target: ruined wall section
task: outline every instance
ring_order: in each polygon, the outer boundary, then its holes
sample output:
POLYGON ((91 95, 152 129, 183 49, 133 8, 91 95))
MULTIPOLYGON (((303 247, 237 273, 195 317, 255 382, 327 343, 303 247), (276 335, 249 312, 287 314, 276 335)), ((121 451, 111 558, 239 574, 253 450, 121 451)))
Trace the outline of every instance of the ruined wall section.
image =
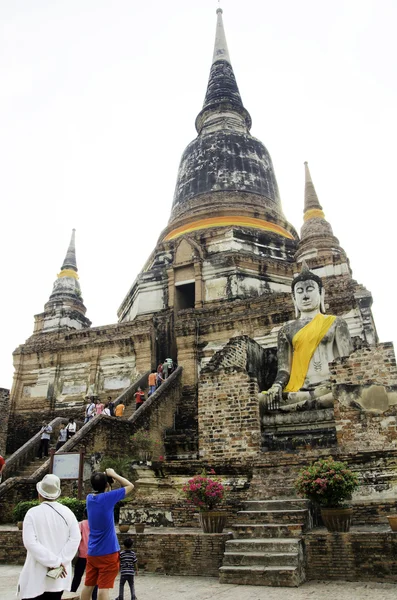
POLYGON ((260 449, 260 427, 259 408, 257 396, 259 390, 257 372, 263 364, 264 355, 260 346, 246 336, 241 336, 230 341, 225 348, 217 353, 201 373, 198 389, 199 455, 207 461, 236 461, 240 463, 250 462, 257 456, 260 449))
POLYGON ((376 450, 397 448, 397 369, 393 343, 384 343, 374 347, 365 347, 354 352, 348 358, 338 359, 330 364, 331 380, 333 384, 333 391, 336 401, 334 406, 338 445, 345 451, 353 452, 359 450, 376 450))
POLYGON ((0 412, 1 416, 0 423, 0 454, 4 456, 6 452, 6 444, 8 424, 9 420, 10 406, 10 391, 4 388, 0 388, 0 412))

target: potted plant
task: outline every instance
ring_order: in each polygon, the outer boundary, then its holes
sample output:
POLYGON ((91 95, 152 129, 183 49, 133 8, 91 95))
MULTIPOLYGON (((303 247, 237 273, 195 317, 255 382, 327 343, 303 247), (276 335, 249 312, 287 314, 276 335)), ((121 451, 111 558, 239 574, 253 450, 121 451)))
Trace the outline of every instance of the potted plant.
POLYGON ((352 494, 359 484, 357 475, 350 469, 346 463, 337 461, 330 457, 329 458, 316 460, 312 465, 301 470, 295 483, 295 487, 299 495, 307 498, 319 506, 323 522, 329 531, 349 531, 353 510, 348 504, 352 494))
POLYGON ((130 438, 132 455, 138 460, 142 462, 150 462, 154 456, 158 455, 160 445, 156 439, 151 435, 149 431, 143 430, 139 430, 130 438))
MULTIPOLYGON (((208 477, 205 471, 203 474, 195 476, 187 482, 187 484, 182 488, 189 504, 193 505, 199 509, 199 520, 204 533, 221 533, 225 525, 226 517, 225 513, 213 510, 223 502, 225 489, 218 479, 208 477)), ((210 474, 215 473, 212 470, 210 474)))
POLYGON ((146 523, 142 521, 142 522, 135 521, 134 526, 135 526, 135 530, 138 535, 138 533, 140 534, 144 533, 144 531, 146 523))

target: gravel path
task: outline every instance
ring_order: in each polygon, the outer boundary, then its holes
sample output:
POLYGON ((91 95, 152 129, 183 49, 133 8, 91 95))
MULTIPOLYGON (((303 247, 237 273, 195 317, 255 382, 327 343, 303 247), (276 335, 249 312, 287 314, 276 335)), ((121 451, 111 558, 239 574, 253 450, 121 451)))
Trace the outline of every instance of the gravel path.
MULTIPOLYGON (((136 593, 139 600, 215 600, 280 600, 303 600, 319 598, 321 600, 396 600, 397 592, 397 584, 364 583, 346 582, 308 582, 298 588, 275 588, 252 586, 221 585, 216 578, 196 577, 172 577, 146 574, 138 576, 136 580, 136 593)), ((12 565, 0 565, 0 600, 15 600, 16 585, 21 567, 12 565)), ((77 597, 71 594, 64 594, 65 600, 77 597)), ((129 592, 125 587, 125 600, 130 600, 129 592)), ((117 596, 116 587, 111 599, 117 596)))

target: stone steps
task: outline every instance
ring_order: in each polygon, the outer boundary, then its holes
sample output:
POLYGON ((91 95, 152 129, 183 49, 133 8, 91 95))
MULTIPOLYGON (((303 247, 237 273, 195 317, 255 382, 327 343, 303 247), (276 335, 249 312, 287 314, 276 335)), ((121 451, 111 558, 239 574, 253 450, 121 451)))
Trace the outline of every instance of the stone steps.
POLYGON ((287 510, 289 509, 277 510, 273 509, 271 510, 249 510, 239 511, 237 514, 238 523, 250 523, 263 524, 274 523, 278 524, 297 523, 304 523, 309 513, 308 509, 297 509, 287 510))
POLYGON ((238 521, 233 527, 234 539, 226 541, 223 564, 219 571, 219 579, 221 583, 289 587, 295 587, 300 585, 305 579, 303 564, 303 546, 301 536, 306 527, 311 524, 311 517, 307 502, 293 497, 289 498, 282 497, 278 499, 269 499, 251 500, 244 503, 244 509, 237 514, 238 521))
POLYGON ((252 585, 278 587, 298 587, 302 582, 301 574, 298 567, 290 566, 275 567, 255 566, 222 566, 219 570, 219 579, 220 583, 236 584, 243 585, 252 585))
POLYGON ((281 564, 287 566, 298 566, 298 554, 294 552, 288 553, 266 552, 254 552, 248 551, 240 553, 241 552, 230 552, 226 551, 224 555, 223 566, 237 566, 235 565, 243 566, 256 565, 273 566, 281 564))
POLYGON ((235 524, 233 527, 234 533, 237 538, 290 538, 299 537, 303 534, 305 527, 304 523, 290 523, 281 525, 275 524, 264 524, 247 523, 243 524, 235 524))
POLYGON ((244 506, 245 510, 280 510, 287 509, 287 510, 296 508, 301 509, 308 509, 309 505, 309 501, 305 499, 289 498, 277 500, 272 499, 266 500, 250 500, 244 502, 244 506))
POLYGON ((19 470, 17 476, 20 477, 29 477, 34 474, 36 470, 40 468, 48 459, 48 457, 44 457, 44 458, 32 461, 19 470))
POLYGON ((281 553, 298 553, 299 550, 300 538, 255 538, 253 539, 239 539, 227 540, 225 548, 226 548, 226 552, 263 552, 270 553, 268 552, 281 553))

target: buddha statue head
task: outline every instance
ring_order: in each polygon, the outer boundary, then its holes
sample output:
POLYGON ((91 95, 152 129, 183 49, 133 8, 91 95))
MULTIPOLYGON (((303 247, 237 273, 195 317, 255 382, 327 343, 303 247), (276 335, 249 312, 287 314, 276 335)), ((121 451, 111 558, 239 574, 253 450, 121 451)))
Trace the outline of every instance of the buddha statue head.
POLYGON ((325 315, 325 302, 324 304, 325 292, 321 278, 309 270, 305 261, 303 261, 301 273, 293 280, 291 285, 293 301, 294 302, 296 318, 307 313, 312 313, 317 310, 325 315))

